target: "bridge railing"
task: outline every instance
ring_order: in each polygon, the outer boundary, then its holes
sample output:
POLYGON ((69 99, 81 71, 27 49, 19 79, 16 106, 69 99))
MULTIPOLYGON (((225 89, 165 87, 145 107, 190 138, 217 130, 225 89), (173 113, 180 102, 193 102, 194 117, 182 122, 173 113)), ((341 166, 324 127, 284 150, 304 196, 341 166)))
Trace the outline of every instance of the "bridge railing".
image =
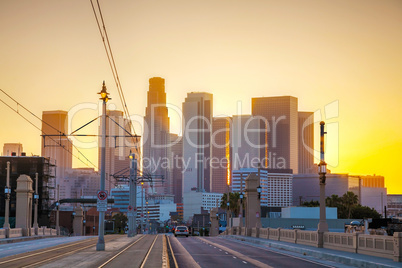
MULTIPOLYGON (((396 232, 394 236, 368 235, 356 233, 345 233, 325 232, 323 235, 323 242, 322 247, 325 248, 374 256, 392 259, 398 262, 402 262, 402 233, 396 232)), ((228 234, 235 234, 245 236, 249 236, 266 239, 280 241, 317 247, 319 246, 319 233, 316 231, 309 231, 292 229, 272 228, 260 228, 232 227, 228 232, 228 234), (239 234, 233 230, 240 230, 239 234)))

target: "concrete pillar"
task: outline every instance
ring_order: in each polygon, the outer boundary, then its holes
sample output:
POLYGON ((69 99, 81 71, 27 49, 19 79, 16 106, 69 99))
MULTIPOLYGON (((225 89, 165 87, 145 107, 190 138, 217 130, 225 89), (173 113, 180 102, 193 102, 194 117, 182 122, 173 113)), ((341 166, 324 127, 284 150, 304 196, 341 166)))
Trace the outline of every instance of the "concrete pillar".
POLYGON ((260 201, 258 197, 257 187, 260 185, 260 178, 254 174, 250 174, 245 181, 246 211, 246 220, 245 225, 246 223, 246 228, 261 227, 261 217, 260 201))
POLYGON ((76 236, 82 236, 83 234, 83 210, 81 206, 79 206, 74 209, 74 211, 75 213, 73 221, 73 235, 76 236))
POLYGON ((30 236, 31 227, 32 219, 32 197, 33 191, 32 186, 33 180, 27 175, 20 175, 17 180, 16 197, 16 228, 22 228, 23 236, 30 236))
POLYGON ((393 236, 394 240, 394 255, 393 260, 397 262, 402 262, 402 232, 395 232, 393 236))
POLYGON ((218 210, 218 208, 212 208, 210 211, 210 219, 211 225, 210 232, 210 236, 215 236, 219 235, 219 221, 217 216, 218 210))

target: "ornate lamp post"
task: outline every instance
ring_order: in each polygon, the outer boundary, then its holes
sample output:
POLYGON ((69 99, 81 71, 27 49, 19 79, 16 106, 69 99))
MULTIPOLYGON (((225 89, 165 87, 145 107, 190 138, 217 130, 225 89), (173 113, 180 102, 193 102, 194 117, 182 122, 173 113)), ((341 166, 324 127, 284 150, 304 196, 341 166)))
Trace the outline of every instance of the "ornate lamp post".
POLYGON ((320 218, 318 226, 318 230, 319 236, 318 246, 321 247, 323 246, 323 234, 324 232, 328 232, 328 225, 326 221, 326 215, 325 192, 325 185, 327 169, 326 168, 327 164, 325 163, 324 156, 324 134, 327 134, 324 130, 325 124, 325 122, 321 121, 320 124, 320 162, 318 166, 318 171, 320 183, 320 218))
POLYGON ((261 197, 262 187, 259 185, 257 188, 258 195, 258 199, 262 198, 261 197))
POLYGON ((5 196, 5 221, 3 227, 6 231, 6 236, 8 239, 9 235, 10 228, 9 219, 9 206, 11 190, 10 185, 10 163, 11 162, 7 161, 7 169, 6 186, 4 190, 5 196))
MULTIPOLYGON (((101 170, 100 187, 100 191, 104 191, 105 189, 106 167, 105 169, 106 143, 106 105, 107 101, 112 98, 109 98, 105 84, 105 81, 103 81, 102 91, 98 93, 102 97, 99 99, 103 101, 102 106, 102 123, 101 130, 102 128, 101 143, 101 170)), ((105 211, 99 211, 99 224, 98 241, 96 247, 96 251, 105 251, 104 230, 104 225, 105 211)))
POLYGON ((38 188, 38 173, 36 173, 35 180, 35 191, 34 198, 35 202, 34 213, 34 221, 33 226, 35 234, 36 235, 38 235, 38 203, 39 199, 38 188))

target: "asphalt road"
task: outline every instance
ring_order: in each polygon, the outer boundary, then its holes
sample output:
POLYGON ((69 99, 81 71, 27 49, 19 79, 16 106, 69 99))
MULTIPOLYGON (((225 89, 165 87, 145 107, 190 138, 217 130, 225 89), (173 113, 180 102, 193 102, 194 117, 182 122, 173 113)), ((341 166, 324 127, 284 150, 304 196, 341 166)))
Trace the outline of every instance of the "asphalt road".
POLYGON ((279 253, 238 242, 226 240, 221 238, 205 237, 180 237, 176 238, 170 235, 170 240, 179 267, 193 267, 197 265, 200 267, 228 267, 232 268, 243 267, 304 267, 308 268, 325 267, 332 267, 332 266, 308 260, 298 257, 279 253))

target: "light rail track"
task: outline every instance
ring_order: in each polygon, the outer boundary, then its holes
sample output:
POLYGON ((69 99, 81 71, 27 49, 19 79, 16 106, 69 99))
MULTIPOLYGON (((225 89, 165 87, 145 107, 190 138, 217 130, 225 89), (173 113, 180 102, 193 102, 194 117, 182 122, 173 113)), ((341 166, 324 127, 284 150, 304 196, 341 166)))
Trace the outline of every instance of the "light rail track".
MULTIPOLYGON (((13 256, 2 258, 0 261, 0 267, 31 267, 60 258, 78 251, 94 246, 97 238, 91 238, 83 241, 74 242, 59 246, 55 246, 47 249, 36 250, 31 252, 24 253, 13 256)), ((109 238, 108 240, 113 240, 109 238)))
POLYGON ((161 243, 162 236, 154 235, 144 235, 121 250, 118 251, 105 262, 97 266, 98 268, 117 267, 137 267, 141 268, 153 266, 147 262, 152 260, 150 257, 151 253, 155 247, 155 245, 159 237, 161 243), (135 256, 135 258, 132 257, 135 256))

